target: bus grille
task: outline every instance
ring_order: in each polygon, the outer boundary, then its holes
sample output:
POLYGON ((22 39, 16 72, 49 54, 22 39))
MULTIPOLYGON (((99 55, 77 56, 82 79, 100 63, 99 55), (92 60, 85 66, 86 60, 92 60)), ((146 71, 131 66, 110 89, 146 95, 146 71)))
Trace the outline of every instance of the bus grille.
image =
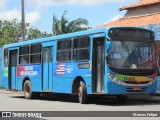
POLYGON ((150 82, 151 81, 139 81, 141 82, 133 81, 124 81, 125 83, 130 84, 146 84, 150 82))
POLYGON ((127 87, 126 90, 128 92, 145 92, 147 89, 147 87, 140 87, 142 88, 138 90, 134 90, 133 87, 127 87))

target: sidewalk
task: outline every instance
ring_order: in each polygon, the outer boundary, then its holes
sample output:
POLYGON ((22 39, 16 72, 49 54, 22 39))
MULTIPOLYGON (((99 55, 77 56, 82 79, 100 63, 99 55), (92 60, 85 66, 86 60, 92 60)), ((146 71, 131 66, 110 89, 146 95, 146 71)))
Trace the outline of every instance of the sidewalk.
POLYGON ((2 93, 7 94, 23 94, 23 92, 22 91, 18 91, 14 90, 13 91, 9 91, 3 88, 0 88, 0 95, 1 93, 4 94, 2 93))

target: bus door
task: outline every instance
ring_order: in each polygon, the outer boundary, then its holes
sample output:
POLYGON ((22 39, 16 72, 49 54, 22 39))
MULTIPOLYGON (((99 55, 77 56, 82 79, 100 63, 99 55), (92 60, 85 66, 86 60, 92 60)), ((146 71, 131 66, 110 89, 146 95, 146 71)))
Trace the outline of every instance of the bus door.
POLYGON ((42 84, 43 88, 43 91, 52 91, 53 89, 53 42, 46 42, 48 43, 44 43, 43 46, 43 54, 42 52, 43 58, 43 86, 42 84))
POLYGON ((104 92, 104 68, 105 70, 104 63, 105 65, 104 57, 105 59, 104 54, 104 45, 105 37, 101 36, 103 37, 97 37, 93 38, 93 46, 92 61, 92 78, 93 92, 104 92))
POLYGON ((16 80, 17 76, 16 78, 17 72, 16 67, 17 69, 17 63, 18 49, 11 49, 13 50, 9 50, 9 61, 8 76, 8 89, 12 90, 15 89, 16 89, 16 80))

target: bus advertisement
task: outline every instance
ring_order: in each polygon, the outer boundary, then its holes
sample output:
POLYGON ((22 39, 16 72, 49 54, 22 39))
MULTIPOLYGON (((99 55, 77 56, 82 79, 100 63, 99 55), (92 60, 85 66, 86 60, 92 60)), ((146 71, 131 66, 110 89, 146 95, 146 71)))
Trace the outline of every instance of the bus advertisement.
POLYGON ((2 86, 8 90, 13 90, 24 91, 25 98, 29 99, 37 97, 42 93, 59 93, 76 95, 79 99, 79 102, 83 104, 87 102, 88 95, 110 95, 117 96, 118 100, 125 101, 128 95, 135 94, 148 94, 155 93, 156 89, 157 68, 157 64, 155 56, 154 33, 151 31, 145 29, 132 27, 109 27, 107 28, 101 28, 72 33, 50 37, 40 39, 30 40, 12 44, 4 45, 3 50, 3 75, 2 86))

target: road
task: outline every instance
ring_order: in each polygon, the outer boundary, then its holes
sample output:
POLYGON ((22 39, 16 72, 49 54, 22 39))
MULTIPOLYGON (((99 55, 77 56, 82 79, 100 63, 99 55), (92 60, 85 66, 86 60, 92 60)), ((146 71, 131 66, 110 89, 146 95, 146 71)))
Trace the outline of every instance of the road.
MULTIPOLYGON (((80 104, 77 99, 70 96, 66 96, 62 98, 52 97, 42 97, 38 99, 36 99, 28 100, 24 98, 23 93, 19 92, 10 92, 2 90, 0 90, 0 111, 160 111, 160 96, 141 96, 137 95, 133 97, 134 96, 129 97, 128 101, 125 103, 118 103, 115 98, 101 97, 97 98, 90 98, 88 104, 80 104)), ((145 120, 150 120, 150 118, 141 118, 145 120)), ((80 119, 81 118, 76 118, 76 120, 80 119)), ((98 119, 96 118, 92 118, 96 120, 98 119)), ((127 118, 122 119, 125 120, 127 120, 127 118)), ((158 120, 158 118, 153 119, 156 120, 158 120)), ((57 119, 61 119, 63 118, 59 118, 57 119)), ((87 120, 90 118, 86 118, 87 120)), ((104 120, 106 120, 105 117, 104 120)), ((114 118, 117 119, 119 118, 114 118)))

